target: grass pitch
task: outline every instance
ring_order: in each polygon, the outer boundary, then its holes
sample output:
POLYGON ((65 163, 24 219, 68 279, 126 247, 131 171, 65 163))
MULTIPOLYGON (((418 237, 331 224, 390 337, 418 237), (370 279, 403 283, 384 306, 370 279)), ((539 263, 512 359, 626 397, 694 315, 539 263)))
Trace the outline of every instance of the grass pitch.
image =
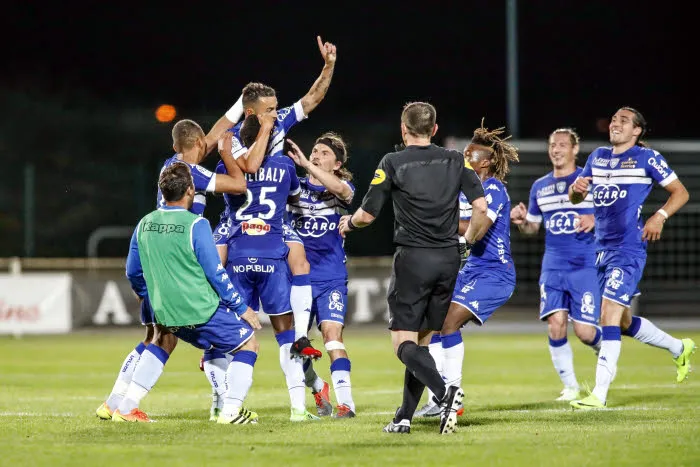
MULTIPOLYGON (((350 328, 345 335, 352 363, 352 382, 358 417, 351 420, 325 419, 318 423, 296 424, 289 422, 289 400, 279 364, 277 346, 269 328, 259 333, 261 349, 247 406, 260 414, 260 425, 222 426, 208 422, 210 387, 198 367, 200 352, 182 342, 174 352, 159 383, 141 405, 158 423, 150 424, 118 424, 98 420, 93 412, 109 393, 122 360, 142 336, 142 330, 84 333, 53 337, 0 338, 0 466, 69 465, 119 466, 157 464, 166 466, 277 465, 333 466, 338 465, 587 465, 700 465, 700 382, 692 377, 682 385, 675 384, 675 367, 668 353, 625 338, 617 376, 609 397, 609 410, 585 413, 572 412, 566 403, 553 402, 562 387, 550 361, 544 325, 540 335, 488 334, 487 329, 465 331, 464 381, 466 411, 454 436, 439 436, 437 419, 414 420, 411 435, 388 435, 381 432, 401 400, 403 366, 392 354, 388 331, 350 328)), ((596 357, 591 350, 572 339, 578 382, 594 385, 596 357)), ((315 365, 321 377, 330 378, 327 355, 315 365)), ((700 332, 683 333, 700 343, 700 332)), ((313 399, 309 393, 308 404, 313 410, 313 399)))

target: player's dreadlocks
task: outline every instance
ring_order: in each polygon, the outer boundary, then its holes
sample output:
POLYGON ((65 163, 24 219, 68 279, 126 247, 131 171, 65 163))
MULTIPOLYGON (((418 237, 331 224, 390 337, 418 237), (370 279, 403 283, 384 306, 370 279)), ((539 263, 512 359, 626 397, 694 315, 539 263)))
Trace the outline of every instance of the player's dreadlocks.
POLYGON ((505 127, 490 130, 484 127, 484 120, 482 117, 481 127, 476 129, 471 141, 472 143, 491 148, 493 152, 491 156, 491 171, 496 178, 505 183, 505 177, 509 172, 509 162, 519 162, 518 149, 514 146, 506 142, 511 136, 503 138, 500 135, 504 134, 505 127))

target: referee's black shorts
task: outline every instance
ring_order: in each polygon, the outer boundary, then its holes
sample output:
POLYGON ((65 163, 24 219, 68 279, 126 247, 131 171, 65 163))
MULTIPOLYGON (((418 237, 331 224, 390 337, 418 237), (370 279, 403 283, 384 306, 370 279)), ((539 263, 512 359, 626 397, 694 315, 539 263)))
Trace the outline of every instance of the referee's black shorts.
POLYGON ((460 264, 460 257, 457 246, 444 248, 423 248, 399 246, 394 255, 392 274, 387 295, 390 314, 389 329, 396 331, 402 330, 406 331, 441 330, 450 304, 460 264))

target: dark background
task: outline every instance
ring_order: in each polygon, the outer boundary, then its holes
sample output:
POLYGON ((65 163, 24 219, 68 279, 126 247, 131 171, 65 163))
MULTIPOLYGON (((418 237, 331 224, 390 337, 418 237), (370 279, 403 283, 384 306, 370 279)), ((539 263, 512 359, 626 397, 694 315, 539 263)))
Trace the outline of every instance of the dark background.
MULTIPOLYGON (((154 206, 156 177, 163 160, 171 155, 170 123, 157 123, 153 111, 163 102, 176 106, 179 118, 194 118, 207 130, 233 102, 248 81, 262 81, 276 88, 281 106, 290 105, 306 93, 323 66, 315 38, 317 34, 338 46, 338 63, 328 96, 308 119, 289 135, 309 151, 312 140, 323 130, 336 130, 345 136, 351 145, 350 169, 357 175, 358 206, 377 161, 399 140, 400 107, 410 100, 428 100, 438 108, 438 144, 447 136, 469 136, 484 116, 488 127, 506 125, 506 1, 315 3, 311 2, 208 2, 143 4, 114 2, 80 6, 61 2, 6 5, 2 30, 5 37, 0 82, 0 156, 4 166, 0 178, 0 255, 84 256, 86 239, 98 226, 133 225, 154 206), (29 247, 25 239, 25 208, 32 212, 34 239, 29 247), (34 178, 34 189, 26 193, 26 177, 34 178)), ((606 140, 606 119, 623 104, 640 108, 651 125, 650 139, 697 138, 697 98, 695 84, 696 38, 688 5, 680 2, 532 1, 518 1, 520 138, 544 140, 553 128, 573 125, 585 140, 606 140)), ((351 255, 382 255, 391 254, 391 210, 386 208, 376 227, 351 236, 346 247, 351 255)), ((100 255, 124 256, 126 239, 104 242, 100 255)), ((214 197, 206 216, 215 223, 221 203, 214 197)), ((544 153, 522 163, 541 164, 543 174, 549 167, 544 153)), ((213 166, 218 156, 213 154, 204 165, 213 166)), ((528 186, 536 177, 530 177, 520 185, 528 186)))

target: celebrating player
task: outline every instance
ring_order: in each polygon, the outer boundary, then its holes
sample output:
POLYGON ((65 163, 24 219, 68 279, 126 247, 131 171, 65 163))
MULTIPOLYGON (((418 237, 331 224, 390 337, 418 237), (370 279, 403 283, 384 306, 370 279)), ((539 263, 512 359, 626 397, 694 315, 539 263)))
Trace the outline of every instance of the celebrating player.
POLYGON ((583 169, 576 166, 576 156, 579 150, 579 136, 572 128, 561 128, 553 131, 549 137, 549 157, 554 170, 536 181, 531 188, 528 207, 521 203, 510 211, 511 221, 526 235, 535 235, 544 221, 546 231, 544 255, 539 283, 540 291, 540 319, 548 321, 549 348, 553 364, 564 386, 557 401, 571 401, 579 398, 580 391, 574 370, 572 349, 567 340, 567 320, 573 321, 574 332, 581 342, 594 348, 596 352, 600 349, 601 333, 597 326, 600 314, 600 293, 595 266, 595 240, 592 231, 594 227, 592 194, 588 194, 584 201, 574 207, 568 199, 568 189, 583 169))
MULTIPOLYGON (((442 373, 446 386, 461 385, 464 348, 460 328, 470 321, 482 326, 495 310, 507 302, 515 288, 515 268, 510 252, 510 232, 508 214, 510 210, 510 199, 504 183, 505 178, 509 171, 509 163, 518 161, 517 149, 500 136, 503 132, 503 127, 490 131, 483 127, 483 121, 482 126, 474 131, 474 135, 464 154, 466 161, 481 179, 486 197, 488 222, 478 232, 466 263, 459 273, 448 312, 440 334, 443 351, 443 364, 442 373)), ((461 221, 459 234, 464 234, 467 230, 461 221)), ((460 195, 462 202, 467 201, 460 195)))
MULTIPOLYGON (((355 407, 351 391, 350 371, 351 365, 344 344, 342 334, 345 321, 347 301, 347 273, 343 240, 337 228, 341 216, 348 213, 355 189, 350 182, 352 175, 344 166, 347 161, 347 148, 342 138, 334 133, 325 133, 316 140, 310 158, 306 157, 297 145, 289 139, 292 150, 288 153, 294 162, 308 173, 308 177, 300 179, 301 193, 299 200, 288 205, 293 227, 304 240, 304 245, 309 261, 313 300, 312 315, 321 331, 325 347, 331 360, 330 370, 337 401, 335 418, 355 417, 355 407)), ((319 416, 332 415, 332 407, 329 402, 328 385, 315 374, 311 360, 305 360, 304 365, 307 385, 313 389, 319 416)))
POLYGON ((596 371, 596 384, 590 396, 570 402, 574 408, 588 410, 606 407, 608 390, 615 376, 621 348, 621 333, 650 345, 668 350, 673 357, 677 370, 676 382, 680 383, 686 379, 690 368, 690 356, 696 348, 692 339, 677 339, 661 330, 648 320, 631 314, 630 301, 635 294, 645 266, 647 242, 660 240, 664 223, 689 200, 688 192, 661 154, 647 147, 642 140, 647 124, 641 113, 630 107, 622 107, 613 116, 609 127, 610 147, 601 147, 591 153, 583 170, 569 189, 569 198, 573 204, 580 204, 592 193, 593 197, 598 254, 596 263, 602 299, 601 322, 603 334, 596 371), (653 180, 670 192, 667 202, 645 222, 641 216, 642 206, 651 190, 653 180))

